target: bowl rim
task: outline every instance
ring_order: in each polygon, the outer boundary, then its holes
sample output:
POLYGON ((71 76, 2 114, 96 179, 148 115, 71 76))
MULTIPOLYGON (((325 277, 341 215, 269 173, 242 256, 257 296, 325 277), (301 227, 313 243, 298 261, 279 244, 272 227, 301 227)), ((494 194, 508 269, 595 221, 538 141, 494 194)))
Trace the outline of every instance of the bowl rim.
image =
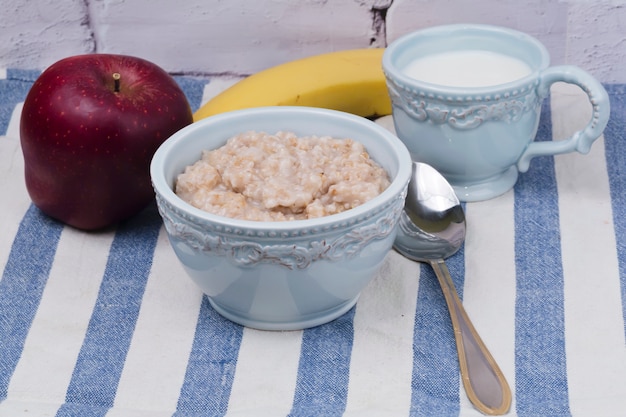
POLYGON ((153 187, 157 196, 165 200, 168 204, 181 213, 186 213, 196 219, 225 227, 262 231, 287 231, 297 229, 306 229, 326 227, 338 223, 351 223, 367 216, 374 209, 381 207, 398 195, 402 195, 411 176, 411 157, 407 148, 399 138, 387 129, 368 119, 341 111, 303 106, 265 106, 260 107, 230 111, 208 117, 195 122, 179 130, 162 143, 153 156, 150 166, 150 174, 153 187), (311 219, 280 221, 259 221, 238 219, 214 214, 195 207, 177 196, 166 180, 164 164, 171 151, 180 145, 191 132, 206 129, 213 125, 225 123, 252 115, 261 114, 281 114, 286 115, 303 114, 340 119, 366 127, 385 141, 390 152, 394 152, 398 165, 397 173, 390 184, 382 193, 357 207, 335 214, 311 219))

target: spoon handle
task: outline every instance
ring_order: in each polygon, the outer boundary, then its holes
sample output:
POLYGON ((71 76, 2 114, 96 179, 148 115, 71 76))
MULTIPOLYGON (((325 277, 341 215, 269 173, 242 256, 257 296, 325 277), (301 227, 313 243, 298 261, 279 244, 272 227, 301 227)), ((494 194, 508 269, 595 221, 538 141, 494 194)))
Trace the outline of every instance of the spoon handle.
POLYGON ((437 277, 443 292, 451 317, 459 359, 462 381, 469 399, 476 408, 481 412, 488 415, 501 415, 508 412, 512 400, 510 388, 502 372, 475 329, 464 308, 451 278, 449 271, 443 259, 429 261, 437 277))

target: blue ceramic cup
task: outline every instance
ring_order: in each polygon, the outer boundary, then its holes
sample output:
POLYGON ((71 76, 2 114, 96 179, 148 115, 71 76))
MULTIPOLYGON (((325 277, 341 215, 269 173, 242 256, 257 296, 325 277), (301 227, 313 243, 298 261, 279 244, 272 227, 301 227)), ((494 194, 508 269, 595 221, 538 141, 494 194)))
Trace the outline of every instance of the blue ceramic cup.
POLYGON ((599 82, 580 68, 568 65, 551 67, 547 50, 538 40, 522 32, 494 26, 464 24, 433 27, 408 34, 391 43, 383 55, 383 67, 392 104, 396 134, 405 143, 414 161, 425 162, 439 170, 451 184, 461 201, 476 201, 489 199, 504 193, 514 186, 519 174, 527 171, 532 158, 543 155, 553 155, 576 151, 585 154, 603 131, 609 119, 610 109, 608 94, 599 82), (542 104, 552 84, 559 81, 577 85, 586 93, 593 108, 591 119, 585 127, 567 139, 556 141, 535 141, 542 104), (527 69, 514 76, 512 67, 504 58, 522 64, 527 69))

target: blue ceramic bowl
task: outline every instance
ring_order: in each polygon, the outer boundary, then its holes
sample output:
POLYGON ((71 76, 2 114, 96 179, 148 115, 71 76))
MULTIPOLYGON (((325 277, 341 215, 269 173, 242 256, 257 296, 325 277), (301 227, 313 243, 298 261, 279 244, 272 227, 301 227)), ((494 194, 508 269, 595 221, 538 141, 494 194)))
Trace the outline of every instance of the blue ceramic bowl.
POLYGON ((207 296, 212 306, 223 316, 245 326, 270 330, 290 330, 307 328, 331 321, 349 310, 356 302, 361 291, 372 278, 392 246, 411 171, 411 159, 408 151, 399 139, 382 127, 366 119, 346 113, 316 108, 280 106, 240 110, 203 119, 181 130, 169 138, 156 152, 151 164, 151 175, 160 213, 174 251, 191 278, 207 296), (181 199, 172 191, 176 178, 187 166, 200 159, 202 151, 218 148, 230 137, 249 130, 269 132, 292 131, 299 136, 328 135, 339 138, 349 137, 364 144, 371 157, 387 171, 392 181, 390 186, 379 196, 360 206, 342 213, 316 219, 275 222, 263 222, 239 220, 211 214, 196 208, 181 199))

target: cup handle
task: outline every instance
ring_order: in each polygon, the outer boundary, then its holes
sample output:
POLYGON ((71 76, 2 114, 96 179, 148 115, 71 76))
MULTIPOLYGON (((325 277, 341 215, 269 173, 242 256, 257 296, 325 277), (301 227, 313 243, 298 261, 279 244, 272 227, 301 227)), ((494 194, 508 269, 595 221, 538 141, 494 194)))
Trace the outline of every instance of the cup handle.
POLYGON ((551 85, 557 82, 565 82, 579 86, 587 95, 592 107, 592 115, 591 119, 584 129, 578 131, 568 138, 563 140, 539 142, 531 142, 516 164, 518 169, 522 173, 528 170, 531 159, 537 156, 562 154, 576 151, 582 154, 588 153, 593 142, 601 136, 609 120, 610 110, 609 96, 602 84, 585 71, 575 66, 564 65, 547 68, 541 75, 537 91, 540 101, 548 96, 551 85))

